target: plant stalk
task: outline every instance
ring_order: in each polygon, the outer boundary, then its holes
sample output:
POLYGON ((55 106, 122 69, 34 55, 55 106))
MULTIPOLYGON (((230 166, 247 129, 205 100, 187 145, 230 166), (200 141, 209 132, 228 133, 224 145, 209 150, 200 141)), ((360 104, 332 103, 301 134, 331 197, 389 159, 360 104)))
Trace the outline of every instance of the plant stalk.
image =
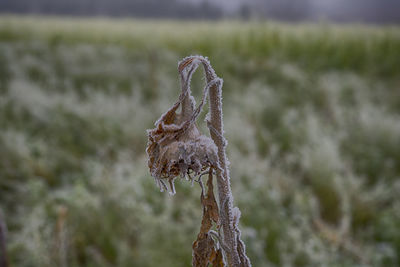
MULTIPOLYGON (((224 252, 224 257, 229 267, 250 267, 251 263, 245 252, 245 246, 240 237, 241 233, 238 226, 240 216, 240 212, 238 208, 233 206, 233 198, 230 185, 229 164, 226 154, 226 141, 224 137, 222 103, 222 80, 217 76, 210 63, 207 59, 201 56, 191 56, 183 59, 178 65, 178 70, 181 76, 182 90, 179 101, 173 107, 172 112, 176 109, 179 104, 182 104, 182 116, 186 123, 194 123, 204 104, 208 93, 209 99, 209 107, 210 111, 207 123, 212 141, 216 147, 216 151, 215 169, 217 178, 218 198, 219 203, 218 208, 219 213, 217 227, 221 227, 223 231, 219 231, 219 239, 224 252), (198 107, 194 110, 195 103, 190 94, 190 82, 193 73, 200 64, 203 65, 207 83, 204 89, 202 99, 198 107), (188 118, 186 114, 191 114, 188 118)), ((199 249, 200 241, 205 241, 197 239, 194 244, 194 252, 198 254, 204 253, 208 254, 209 250, 203 248, 199 249)), ((197 258, 202 259, 209 257, 204 255, 197 258)))
POLYGON ((225 251, 228 263, 228 266, 250 266, 250 261, 242 250, 243 255, 239 255, 238 241, 239 239, 237 226, 235 220, 239 219, 240 214, 236 214, 236 219, 234 213, 234 209, 239 210, 233 206, 233 197, 230 184, 229 163, 226 154, 226 141, 223 136, 224 132, 223 127, 222 96, 222 80, 218 78, 208 61, 202 57, 201 59, 205 71, 207 83, 212 84, 209 89, 209 94, 210 118, 209 125, 211 138, 212 138, 218 149, 218 157, 220 169, 216 170, 219 201, 220 217, 223 233, 223 240, 225 247, 229 250, 225 251))

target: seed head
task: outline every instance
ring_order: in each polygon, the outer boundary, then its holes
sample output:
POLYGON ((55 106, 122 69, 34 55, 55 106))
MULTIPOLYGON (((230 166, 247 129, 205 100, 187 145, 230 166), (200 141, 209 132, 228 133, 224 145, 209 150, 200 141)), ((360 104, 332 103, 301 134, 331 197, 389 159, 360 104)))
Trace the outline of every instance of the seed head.
POLYGON ((194 175, 196 176, 211 167, 218 168, 218 163, 217 148, 212 139, 200 133, 195 122, 204 104, 207 93, 207 87, 204 91, 200 105, 195 110, 195 103, 194 99, 190 94, 189 82, 192 74, 197 66, 196 62, 191 62, 192 64, 189 70, 179 67, 182 85, 182 92, 177 102, 155 122, 155 128, 147 131, 148 135, 148 145, 146 151, 148 155, 148 164, 150 171, 161 191, 167 188, 165 181, 168 181, 170 185, 170 193, 175 194, 174 183, 174 179, 178 176, 192 180, 194 175), (177 113, 179 106, 181 106, 181 112, 177 113))

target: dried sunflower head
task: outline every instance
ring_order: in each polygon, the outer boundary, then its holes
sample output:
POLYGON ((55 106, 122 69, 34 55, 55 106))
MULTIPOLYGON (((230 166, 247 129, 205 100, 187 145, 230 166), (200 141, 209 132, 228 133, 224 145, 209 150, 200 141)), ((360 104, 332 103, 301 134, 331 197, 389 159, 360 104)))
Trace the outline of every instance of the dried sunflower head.
POLYGON ((199 106, 195 110, 195 102, 193 98, 190 94, 190 89, 189 85, 191 76, 199 63, 191 62, 191 64, 180 70, 182 86, 182 92, 177 102, 164 114, 160 118, 155 124, 155 128, 147 131, 148 135, 148 145, 146 151, 148 155, 148 164, 151 174, 162 191, 167 188, 165 181, 169 181, 171 193, 175 194, 174 183, 174 179, 178 176, 193 179, 191 174, 197 175, 209 168, 218 168, 217 148, 212 139, 200 133, 195 123, 196 119, 200 112, 204 104, 207 93, 205 88, 202 100, 199 106), (179 106, 181 106, 182 111, 177 113, 179 106))
POLYGON ((225 259, 229 266, 237 266, 250 267, 251 263, 245 253, 245 246, 241 240, 238 225, 240 214, 239 210, 233 207, 233 199, 230 187, 230 182, 227 157, 225 153, 226 141, 223 135, 222 104, 222 79, 218 78, 209 61, 201 56, 191 56, 183 59, 177 67, 181 77, 182 91, 177 102, 155 123, 155 128, 148 131, 148 140, 147 153, 149 158, 148 163, 151 173, 161 190, 168 190, 165 180, 170 183, 171 193, 175 194, 174 180, 177 176, 188 177, 192 180, 191 173, 199 174, 199 183, 202 189, 201 198, 203 209, 203 217, 199 234, 192 247, 193 256, 192 265, 197 266, 225 266, 225 259), (201 62, 203 66, 207 83, 204 89, 202 99, 199 105, 195 110, 195 102, 190 93, 190 84, 191 76, 201 62), (197 117, 201 111, 208 93, 210 94, 210 115, 207 123, 212 139, 201 134, 195 124, 197 117), (219 198, 218 206, 213 191, 213 182, 214 170, 217 178, 219 198), (210 175, 207 184, 207 195, 204 194, 205 190, 201 177, 204 171, 210 175), (222 229, 223 233, 211 230, 215 223, 218 230, 222 229), (179 106, 183 111, 177 113, 179 106))

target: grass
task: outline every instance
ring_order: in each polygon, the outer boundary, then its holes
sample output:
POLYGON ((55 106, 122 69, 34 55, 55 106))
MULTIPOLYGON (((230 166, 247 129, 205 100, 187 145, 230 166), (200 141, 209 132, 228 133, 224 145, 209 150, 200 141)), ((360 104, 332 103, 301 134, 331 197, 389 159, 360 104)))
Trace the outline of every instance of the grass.
MULTIPOLYGON (((399 198, 400 148, 400 31, 398 27, 377 27, 354 25, 281 24, 270 22, 194 22, 48 18, 1 16, 0 22, 0 205, 9 229, 8 252, 12 266, 185 266, 191 263, 191 244, 200 224, 199 188, 184 182, 177 182, 177 193, 173 198, 158 192, 147 169, 145 152, 146 140, 145 129, 152 128, 152 122, 174 102, 179 89, 176 65, 180 58, 192 54, 208 56, 218 75, 223 78, 224 117, 235 202, 242 211, 241 227, 249 256, 254 266, 397 266, 400 262, 400 203, 399 198)), ((201 73, 193 79, 195 97, 199 98, 202 86, 201 73)))

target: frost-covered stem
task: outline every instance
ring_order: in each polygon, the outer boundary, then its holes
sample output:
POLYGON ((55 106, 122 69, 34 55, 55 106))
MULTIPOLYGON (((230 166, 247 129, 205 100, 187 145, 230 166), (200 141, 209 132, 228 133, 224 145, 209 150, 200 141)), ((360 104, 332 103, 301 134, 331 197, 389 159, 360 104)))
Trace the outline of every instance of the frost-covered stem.
POLYGON ((206 75, 207 83, 213 83, 209 90, 210 119, 209 124, 211 138, 212 138, 218 149, 218 157, 220 169, 216 170, 217 176, 217 180, 219 199, 220 213, 220 217, 223 233, 223 241, 227 248, 226 255, 229 266, 246 266, 246 263, 240 261, 238 250, 238 246, 236 230, 236 225, 233 213, 233 197, 230 186, 229 163, 226 156, 226 141, 223 136, 224 132, 223 127, 222 98, 222 80, 217 77, 209 62, 204 59, 202 60, 206 75))
MULTIPOLYGON (((230 266, 239 266, 240 262, 236 247, 237 245, 234 228, 232 211, 233 207, 233 199, 230 184, 230 179, 225 150, 225 142, 223 138, 222 107, 222 101, 221 89, 218 84, 214 84, 210 89, 209 93, 210 103, 209 101, 210 109, 210 124, 216 131, 211 130, 210 133, 212 139, 217 146, 219 163, 221 169, 217 170, 217 181, 219 198, 220 212, 220 217, 223 233, 223 240, 229 251, 226 251, 228 264, 230 266)), ((212 73, 207 70, 207 81, 209 82, 217 77, 212 73)))
POLYGON ((177 104, 182 103, 182 115, 185 117, 186 110, 193 111, 190 122, 195 122, 197 116, 202 109, 206 97, 208 92, 210 103, 209 101, 210 113, 207 122, 213 142, 217 148, 218 163, 215 169, 216 171, 219 202, 219 224, 222 229, 221 243, 228 266, 233 267, 251 267, 250 261, 246 255, 244 242, 240 239, 241 232, 238 227, 240 212, 238 208, 233 206, 233 198, 230 185, 229 162, 226 156, 226 141, 224 137, 222 105, 222 79, 218 78, 208 60, 201 56, 191 56, 183 59, 179 64, 178 69, 181 75, 182 91, 180 98, 177 104), (189 87, 192 74, 196 69, 200 63, 203 65, 207 82, 200 105, 193 112, 194 102, 190 97, 190 89, 189 87))

